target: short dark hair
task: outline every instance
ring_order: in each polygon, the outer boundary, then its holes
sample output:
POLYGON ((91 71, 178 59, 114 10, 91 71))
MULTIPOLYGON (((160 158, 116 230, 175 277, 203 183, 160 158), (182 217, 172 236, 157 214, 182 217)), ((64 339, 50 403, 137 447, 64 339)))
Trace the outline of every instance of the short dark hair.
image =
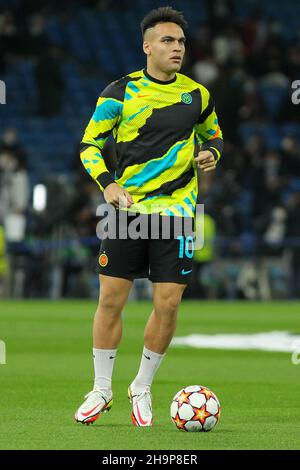
POLYGON ((159 23, 170 22, 175 23, 180 26, 184 30, 188 28, 188 24, 183 15, 183 13, 176 10, 169 6, 161 7, 151 10, 143 19, 140 24, 143 37, 146 30, 153 27, 159 23))

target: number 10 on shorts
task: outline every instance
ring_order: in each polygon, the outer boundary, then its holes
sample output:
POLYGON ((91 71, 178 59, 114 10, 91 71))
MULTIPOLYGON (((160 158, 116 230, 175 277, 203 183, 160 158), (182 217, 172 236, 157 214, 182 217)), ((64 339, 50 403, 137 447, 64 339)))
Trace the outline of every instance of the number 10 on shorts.
POLYGON ((177 237, 177 241, 178 239, 180 243, 179 246, 179 258, 181 259, 185 256, 189 258, 192 258, 194 253, 194 241, 193 236, 187 236, 186 238, 182 235, 177 237))

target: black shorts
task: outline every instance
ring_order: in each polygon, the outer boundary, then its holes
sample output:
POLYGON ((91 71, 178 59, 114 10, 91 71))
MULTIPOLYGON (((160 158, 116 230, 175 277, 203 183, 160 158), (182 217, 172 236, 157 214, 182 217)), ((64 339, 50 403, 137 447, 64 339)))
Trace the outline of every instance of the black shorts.
POLYGON ((148 278, 153 282, 173 282, 183 284, 187 284, 192 272, 192 262, 194 250, 193 219, 182 217, 157 216, 156 222, 159 227, 159 231, 151 229, 151 220, 149 215, 137 216, 128 214, 127 222, 123 223, 123 235, 124 237, 124 224, 126 225, 125 229, 127 236, 126 238, 121 238, 119 228, 121 224, 117 222, 115 235, 103 239, 97 261, 96 272, 108 276, 124 278, 129 280, 133 280, 137 278, 148 278), (133 239, 128 236, 128 229, 131 222, 138 217, 142 217, 144 222, 147 218, 148 224, 147 238, 141 238, 133 239), (166 234, 162 228, 163 223, 169 225, 170 229, 166 239, 166 234))

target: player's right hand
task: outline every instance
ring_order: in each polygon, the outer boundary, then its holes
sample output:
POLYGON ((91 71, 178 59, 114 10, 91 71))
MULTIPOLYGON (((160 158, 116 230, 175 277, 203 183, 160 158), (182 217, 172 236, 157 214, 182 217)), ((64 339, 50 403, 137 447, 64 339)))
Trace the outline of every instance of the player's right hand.
POLYGON ((104 190, 104 197, 107 203, 109 203, 118 208, 125 207, 130 207, 134 202, 129 192, 122 188, 116 183, 110 183, 104 190))

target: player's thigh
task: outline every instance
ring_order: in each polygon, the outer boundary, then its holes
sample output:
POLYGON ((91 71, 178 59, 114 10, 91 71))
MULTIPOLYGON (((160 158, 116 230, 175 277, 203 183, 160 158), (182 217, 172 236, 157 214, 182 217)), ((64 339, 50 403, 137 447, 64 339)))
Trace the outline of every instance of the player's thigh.
POLYGON ((107 238, 102 241, 100 251, 98 258, 98 265, 96 270, 98 274, 119 278, 123 278, 132 281, 136 278, 143 277, 147 277, 149 268, 147 244, 147 240, 138 239, 134 240, 129 238, 123 239, 111 239, 107 238))
POLYGON ((128 298, 133 282, 127 279, 103 275, 99 275, 99 304, 98 308, 103 309, 109 311, 121 312, 128 298))

